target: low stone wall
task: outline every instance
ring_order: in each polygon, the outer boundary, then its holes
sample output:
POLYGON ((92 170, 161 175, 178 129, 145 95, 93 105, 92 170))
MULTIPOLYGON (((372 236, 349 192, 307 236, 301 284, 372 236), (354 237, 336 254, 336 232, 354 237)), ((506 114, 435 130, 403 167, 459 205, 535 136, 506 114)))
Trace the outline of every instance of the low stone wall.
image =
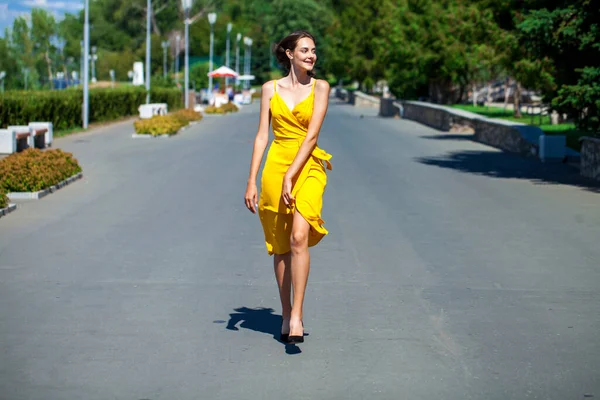
POLYGON ((582 143, 581 154, 581 175, 597 180, 600 180, 600 138, 584 137, 580 139, 582 143))
POLYGON ((579 156, 576 152, 556 144, 556 141, 542 140, 548 138, 540 128, 510 121, 495 119, 489 119, 478 114, 472 113, 457 109, 429 103, 413 101, 402 101, 402 118, 416 121, 439 130, 450 132, 472 133, 474 140, 502 150, 527 156, 536 156, 545 161, 562 161, 567 156, 579 156), (543 157, 540 157, 540 143, 544 143, 544 148, 543 157))
POLYGON ((354 102, 355 107, 374 108, 380 109, 380 99, 376 97, 368 95, 359 91, 355 91, 354 94, 355 97, 354 102))

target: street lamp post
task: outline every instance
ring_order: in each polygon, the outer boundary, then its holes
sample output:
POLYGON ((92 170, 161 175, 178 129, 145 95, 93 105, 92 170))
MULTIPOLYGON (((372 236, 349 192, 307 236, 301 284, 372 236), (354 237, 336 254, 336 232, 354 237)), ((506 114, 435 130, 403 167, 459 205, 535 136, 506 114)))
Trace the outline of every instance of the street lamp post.
MULTIPOLYGON (((249 75, 251 70, 251 66, 250 62, 251 52, 252 39, 248 38, 249 37, 244 37, 244 44, 246 45, 245 49, 244 62, 244 73, 245 75, 249 75)), ((245 80, 244 85, 244 86, 247 90, 249 87, 249 80, 245 80)))
MULTIPOLYGON (((208 18, 210 25, 210 45, 209 68, 209 72, 213 72, 213 53, 214 31, 214 23, 216 22, 217 14, 215 13, 210 13, 208 14, 208 18)), ((210 97, 213 89, 212 83, 212 76, 209 76, 209 92, 208 92, 210 97)))
POLYGON ((150 34, 151 28, 151 19, 152 5, 151 0, 147 0, 147 12, 146 47, 146 91, 147 91, 146 98, 146 104, 150 104, 150 64, 151 38, 150 34))
POLYGON ((169 48, 170 44, 170 42, 168 41, 163 41, 161 44, 161 45, 163 49, 163 74, 165 80, 167 77, 167 49, 169 48))
POLYGON ((4 71, 0 71, 1 90, 2 94, 4 91, 4 81, 6 76, 6 72, 4 71))
POLYGON ((175 62, 175 67, 176 81, 178 85, 179 83, 179 55, 180 49, 179 51, 180 41, 180 35, 177 35, 176 38, 176 43, 175 62))
MULTIPOLYGON (((242 33, 238 33, 236 37, 236 72, 238 75, 239 77, 239 65, 240 47, 240 41, 242 37, 242 33)), ((237 82, 237 77, 236 79, 236 84, 237 82)))
POLYGON ((185 100, 185 109, 189 108, 189 23, 190 25, 189 16, 189 12, 191 8, 192 4, 192 0, 182 0, 182 3, 185 14, 185 75, 185 88, 184 92, 185 100))
POLYGON ((89 66, 88 64, 89 46, 89 0, 85 0, 84 32, 83 56, 83 93, 84 91, 83 100, 83 128, 86 129, 88 128, 89 118, 89 81, 88 83, 89 74, 88 70, 89 66))
MULTIPOLYGON (((248 37, 244 37, 243 41, 245 46, 244 47, 244 64, 243 75, 245 75, 247 74, 248 66, 248 42, 249 38, 248 37)), ((243 88, 246 89, 247 83, 247 81, 244 81, 243 84, 243 88)))
MULTIPOLYGON (((226 66, 230 68, 230 33, 232 29, 232 23, 228 23, 227 26, 227 31, 226 50, 226 66)), ((226 87, 229 83, 229 77, 226 77, 226 87)))

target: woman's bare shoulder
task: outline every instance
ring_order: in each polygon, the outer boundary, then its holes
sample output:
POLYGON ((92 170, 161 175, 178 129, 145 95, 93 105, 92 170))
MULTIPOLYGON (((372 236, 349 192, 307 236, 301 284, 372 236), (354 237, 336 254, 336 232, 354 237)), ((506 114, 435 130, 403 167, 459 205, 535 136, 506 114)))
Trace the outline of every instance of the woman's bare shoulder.
POLYGON ((272 80, 265 82, 262 86, 262 94, 265 95, 270 98, 271 97, 273 96, 274 92, 274 80, 272 80))
POLYGON ((322 93, 328 94, 330 90, 330 86, 328 82, 325 80, 321 79, 317 79, 315 85, 315 90, 318 91, 322 93))

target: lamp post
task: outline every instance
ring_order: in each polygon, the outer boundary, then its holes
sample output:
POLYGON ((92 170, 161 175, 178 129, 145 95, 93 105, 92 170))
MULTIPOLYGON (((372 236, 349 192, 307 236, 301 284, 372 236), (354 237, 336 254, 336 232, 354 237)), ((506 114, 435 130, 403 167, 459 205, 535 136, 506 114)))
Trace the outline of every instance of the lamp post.
POLYGON ((182 3, 185 14, 185 80, 185 91, 184 89, 185 97, 185 109, 189 108, 189 23, 190 25, 189 16, 189 12, 191 8, 192 4, 192 0, 182 0, 182 3))
MULTIPOLYGON (((227 31, 226 50, 226 66, 230 68, 230 33, 232 29, 232 23, 228 23, 227 26, 227 31)), ((229 77, 226 77, 226 86, 230 85, 229 84, 229 77)))
POLYGON ((161 46, 163 49, 163 74, 165 80, 167 77, 167 49, 169 48, 170 44, 170 42, 168 41, 163 41, 162 43, 161 41, 161 46))
POLYGON ((96 53, 97 49, 97 47, 95 46, 93 46, 91 52, 92 50, 92 53, 90 57, 91 61, 92 69, 92 75, 91 82, 94 83, 96 82, 95 65, 95 61, 96 61, 98 57, 96 53))
POLYGON ((4 91, 4 81, 6 76, 6 72, 4 71, 0 71, 1 90, 2 94, 4 91))
POLYGON ((176 43, 175 62, 175 67, 176 81, 178 85, 179 83, 179 55, 180 49, 179 51, 180 41, 180 35, 177 35, 176 38, 176 43))
MULTIPOLYGON (((214 31, 214 23, 216 22, 217 14, 215 13, 210 13, 208 14, 208 18, 210 25, 210 45, 209 68, 209 72, 213 72, 213 53, 214 31)), ((212 76, 209 76, 209 97, 212 93, 213 88, 212 83, 213 83, 212 78, 212 76)))
MULTIPOLYGON (((240 45, 240 41, 242 37, 242 33, 238 33, 236 37, 236 66, 235 68, 236 72, 238 75, 239 77, 239 65, 240 45)), ((236 79, 236 84, 238 81, 236 77, 236 79)))
POLYGON ((83 51, 84 56, 82 62, 83 60, 83 71, 82 75, 83 81, 83 119, 83 128, 88 129, 89 117, 89 74, 88 70, 89 66, 88 64, 89 46, 89 0, 85 0, 84 32, 83 51))
POLYGON ((146 91, 147 91, 146 98, 146 104, 150 104, 150 64, 151 38, 150 34, 151 28, 151 19, 152 5, 151 0, 147 0, 147 12, 146 47, 146 91))
MULTIPOLYGON (((244 74, 249 76, 251 68, 250 62, 251 52, 252 39, 248 38, 249 37, 244 37, 244 44, 246 45, 245 49, 244 64, 244 74)), ((249 87, 249 80, 244 81, 244 86, 247 90, 249 87)))

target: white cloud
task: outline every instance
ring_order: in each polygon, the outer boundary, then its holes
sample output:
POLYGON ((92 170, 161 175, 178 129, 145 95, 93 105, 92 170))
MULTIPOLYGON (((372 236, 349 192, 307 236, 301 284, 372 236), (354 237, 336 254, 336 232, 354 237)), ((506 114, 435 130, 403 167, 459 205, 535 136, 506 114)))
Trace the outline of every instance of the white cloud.
POLYGON ((23 0, 21 3, 23 6, 50 9, 72 11, 76 11, 82 9, 83 5, 79 2, 69 1, 60 1, 38 0, 23 0))

